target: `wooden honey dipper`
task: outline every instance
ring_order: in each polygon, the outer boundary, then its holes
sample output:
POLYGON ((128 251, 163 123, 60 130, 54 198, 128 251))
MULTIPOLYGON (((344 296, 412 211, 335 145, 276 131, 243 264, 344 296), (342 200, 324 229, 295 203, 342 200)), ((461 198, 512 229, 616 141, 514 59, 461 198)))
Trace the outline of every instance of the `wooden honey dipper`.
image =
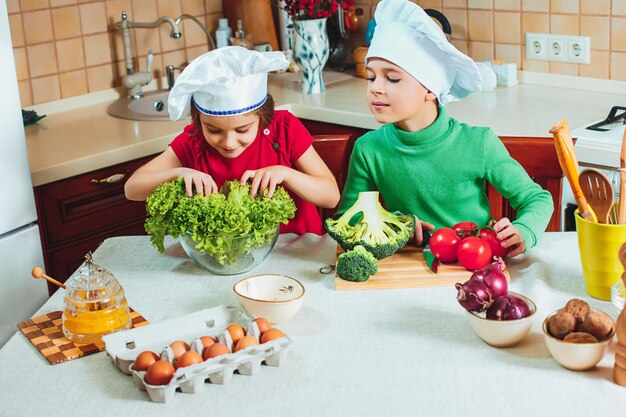
POLYGON ((34 278, 38 279, 43 278, 52 283, 60 287, 65 289, 67 287, 62 283, 45 274, 42 268, 40 267, 34 267, 31 273, 34 278))
MULTIPOLYGON (((614 382, 622 386, 626 386, 626 309, 622 309, 622 310, 616 321, 616 332, 617 338, 614 369, 613 376, 614 382)), ((624 273, 622 275, 622 280, 626 287, 626 243, 621 245, 619 252, 619 258, 625 269, 624 273)))

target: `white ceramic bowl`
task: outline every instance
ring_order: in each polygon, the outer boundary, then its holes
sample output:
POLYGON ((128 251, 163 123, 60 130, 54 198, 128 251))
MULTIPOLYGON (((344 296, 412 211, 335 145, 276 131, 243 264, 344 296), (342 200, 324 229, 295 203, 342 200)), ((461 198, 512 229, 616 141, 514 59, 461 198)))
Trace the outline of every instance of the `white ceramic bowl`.
POLYGON ((287 276, 276 274, 264 274, 250 277, 243 279, 235 284, 233 288, 238 300, 248 315, 252 316, 265 318, 274 324, 283 322, 292 318, 300 310, 305 292, 305 288, 300 282, 293 278, 287 276))
POLYGON ((558 310, 549 315, 544 321, 542 327, 547 347, 553 357, 559 364, 568 369, 577 371, 581 371, 591 369, 596 366, 598 362, 600 362, 612 340, 615 333, 615 324, 612 318, 605 313, 591 309, 594 311, 601 313, 610 319, 613 324, 613 329, 607 338, 596 343, 577 343, 565 342, 552 336, 548 331, 547 327, 549 319, 558 312, 558 310))
POLYGON ((530 315, 524 318, 517 320, 505 320, 501 321, 488 319, 482 317, 477 313, 466 311, 469 322, 474 331, 488 344, 495 347, 509 347, 517 344, 526 337, 530 330, 536 311, 536 306, 534 302, 525 296, 509 291, 509 294, 517 297, 523 300, 528 306, 530 310, 530 315))

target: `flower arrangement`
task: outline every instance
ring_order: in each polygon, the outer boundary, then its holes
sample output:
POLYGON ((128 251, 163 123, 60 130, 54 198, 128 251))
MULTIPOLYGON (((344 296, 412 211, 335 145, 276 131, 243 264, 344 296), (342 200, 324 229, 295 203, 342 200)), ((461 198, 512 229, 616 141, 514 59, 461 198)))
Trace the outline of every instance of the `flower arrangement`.
POLYGON ((329 17, 336 13, 340 7, 345 10, 354 6, 354 0, 282 0, 280 3, 280 7, 286 11, 293 20, 309 20, 329 17))

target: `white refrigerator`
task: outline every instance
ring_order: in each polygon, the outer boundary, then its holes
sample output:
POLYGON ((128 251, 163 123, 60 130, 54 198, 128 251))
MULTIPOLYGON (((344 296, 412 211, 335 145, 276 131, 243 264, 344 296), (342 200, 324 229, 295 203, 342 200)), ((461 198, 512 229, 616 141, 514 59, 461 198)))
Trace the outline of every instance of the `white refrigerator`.
POLYGON ((0 105, 0 347, 17 331, 16 323, 29 318, 47 300, 47 286, 45 281, 34 279, 30 273, 34 266, 43 266, 43 257, 38 227, 36 223, 37 216, 26 148, 24 129, 22 122, 20 99, 11 40, 6 1, 0 1, 0 88, 1 92, 0 105))

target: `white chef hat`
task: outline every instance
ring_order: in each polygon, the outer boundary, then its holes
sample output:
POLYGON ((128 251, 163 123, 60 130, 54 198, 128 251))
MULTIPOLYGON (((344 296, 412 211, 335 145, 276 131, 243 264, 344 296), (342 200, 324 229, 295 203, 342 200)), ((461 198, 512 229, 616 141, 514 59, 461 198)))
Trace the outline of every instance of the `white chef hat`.
POLYGON ((378 5, 375 12, 376 29, 366 57, 366 64, 368 59, 376 57, 385 59, 400 67, 416 79, 426 88, 436 95, 441 105, 455 101, 481 89, 482 78, 474 61, 462 53, 449 43, 440 27, 424 11, 420 6, 407 0, 383 0, 378 5))
POLYGON ((267 82, 268 72, 281 69, 287 67, 288 62, 282 52, 260 52, 239 46, 232 46, 215 49, 200 56, 188 65, 178 77, 168 97, 168 109, 171 120, 178 120, 189 116, 191 101, 202 113, 213 116, 231 116, 247 113, 261 107, 267 99, 267 82))

